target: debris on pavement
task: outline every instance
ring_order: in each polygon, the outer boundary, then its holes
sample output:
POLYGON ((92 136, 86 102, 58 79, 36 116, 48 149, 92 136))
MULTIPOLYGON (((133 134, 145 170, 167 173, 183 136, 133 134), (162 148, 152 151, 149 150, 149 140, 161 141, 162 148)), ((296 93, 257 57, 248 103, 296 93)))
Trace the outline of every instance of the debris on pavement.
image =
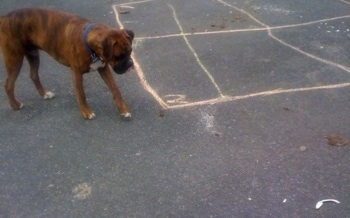
POLYGON ((120 6, 122 7, 118 7, 118 13, 121 14, 129 14, 131 12, 130 9, 134 9, 134 7, 130 6, 120 6))
POLYGON ((213 135, 217 137, 221 137, 222 135, 222 133, 216 131, 212 131, 213 135))
POLYGON ((307 149, 307 147, 305 146, 300 146, 299 150, 302 152, 306 151, 307 149))
POLYGON ((318 202, 317 203, 315 208, 318 209, 322 206, 324 202, 333 202, 339 204, 341 203, 337 200, 333 199, 324 199, 326 200, 322 200, 318 202))
POLYGON ((164 117, 165 115, 165 111, 161 109, 160 111, 159 109, 159 117, 164 117))
POLYGON ((331 134, 325 137, 326 138, 329 145, 334 146, 340 147, 343 146, 347 145, 349 141, 348 139, 338 134, 331 134))

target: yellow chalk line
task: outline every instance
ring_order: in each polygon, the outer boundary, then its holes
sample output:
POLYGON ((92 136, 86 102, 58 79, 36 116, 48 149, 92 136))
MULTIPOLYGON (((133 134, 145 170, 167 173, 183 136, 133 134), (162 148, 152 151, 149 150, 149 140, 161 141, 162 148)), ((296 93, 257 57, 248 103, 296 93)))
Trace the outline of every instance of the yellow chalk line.
MULTIPOLYGON (((168 106, 158 94, 151 86, 147 81, 145 77, 145 75, 143 71, 134 54, 135 54, 134 51, 131 55, 132 60, 133 59, 135 71, 136 71, 145 90, 147 90, 158 102, 162 107, 164 109, 168 108, 168 106)), ((113 8, 116 18, 116 20, 120 28, 120 29, 124 29, 124 27, 120 20, 118 11, 116 6, 113 6, 113 8)), ((141 1, 144 2, 149 2, 147 1, 141 1)))
POLYGON ((313 21, 303 23, 295 24, 285 25, 273 27, 270 27, 268 28, 272 30, 277 29, 292 28, 297 27, 310 25, 318 23, 326 22, 342 19, 350 18, 350 15, 343 15, 345 16, 341 16, 330 18, 324 19, 313 21))
POLYGON ((339 0, 342 2, 348 4, 350 4, 350 2, 348 2, 344 0, 339 0))
MULTIPOLYGON (((181 34, 176 34, 161 36, 134 38, 139 40, 148 39, 153 39, 173 37, 183 37, 191 51, 193 52, 199 64, 202 68, 206 69, 199 59, 198 56, 188 41, 186 36, 191 35, 196 35, 213 34, 237 32, 260 31, 268 31, 269 36, 280 43, 296 51, 316 60, 342 69, 350 73, 350 69, 348 67, 326 60, 305 52, 296 47, 289 44, 278 38, 272 34, 271 30, 296 27, 309 25, 317 23, 340 19, 349 18, 350 15, 314 21, 298 24, 270 27, 243 10, 229 4, 221 0, 218 1, 245 14, 264 27, 262 28, 232 30, 224 31, 206 32, 188 33, 184 33, 182 27, 177 18, 174 8, 170 4, 169 6, 173 11, 174 17, 181 32, 181 34)), ((223 96, 221 93, 221 97, 202 101, 171 106, 164 102, 148 83, 140 66, 133 54, 133 58, 135 63, 135 69, 140 77, 141 83, 147 91, 151 93, 152 95, 164 109, 174 109, 204 105, 209 104, 214 104, 238 100, 262 96, 266 96, 287 93, 300 92, 329 89, 342 88, 350 86, 350 83, 346 83, 322 86, 314 87, 290 89, 280 89, 262 92, 239 96, 223 96)), ((116 17, 117 22, 121 29, 125 28, 120 21, 116 6, 135 4, 152 1, 148 0, 146 1, 124 3, 113 7, 116 17)), ((211 75, 208 70, 209 75, 209 79, 211 75)))
POLYGON ((205 35, 216 34, 229 33, 244 32, 261 31, 265 30, 266 32, 267 28, 257 28, 253 29, 238 29, 234 30, 218 31, 197 32, 193 33, 183 33, 185 32, 178 34, 172 34, 160 36, 150 36, 140 37, 134 38, 139 40, 158 39, 164 38, 181 37, 186 36, 205 35))
MULTIPOLYGON (((306 52, 288 43, 277 37, 273 34, 271 30, 272 28, 257 19, 249 13, 228 3, 223 1, 224 0, 219 0, 217 1, 236 10, 240 11, 240 12, 245 14, 259 24, 263 26, 267 29, 268 33, 268 35, 276 41, 287 47, 288 47, 306 56, 323 63, 339 68, 349 73, 350 73, 350 68, 334 62, 324 59, 312 54, 306 52)), ((328 21, 336 19, 336 18, 327 19, 328 21)), ((341 18, 347 17, 349 16, 344 16, 341 18)), ((308 24, 312 23, 313 22, 308 22, 308 24)), ((324 19, 323 23, 325 21, 324 19)))
POLYGON ((220 0, 217 1, 227 6, 235 9, 236 10, 240 11, 240 12, 245 14, 257 23, 267 28, 271 28, 270 27, 259 20, 257 19, 249 13, 245 11, 242 9, 236 7, 224 1, 220 0))
POLYGON ((117 4, 112 6, 118 6, 116 7, 121 6, 132 5, 137 4, 149 2, 154 1, 152 0, 146 0, 142 1, 132 2, 117 4))
POLYGON ((341 69, 349 73, 350 73, 350 68, 346 66, 330 61, 316 56, 312 54, 306 52, 290 44, 289 44, 282 40, 278 38, 269 31, 269 35, 275 40, 284 45, 302 54, 320 62, 336 67, 341 69))
POLYGON ((189 42, 187 38, 183 33, 184 33, 183 29, 177 17, 176 11, 172 5, 168 4, 168 6, 172 9, 173 15, 174 18, 180 30, 182 36, 191 52, 192 52, 196 60, 199 65, 209 78, 217 90, 220 96, 223 97, 225 97, 224 96, 220 88, 217 84, 215 80, 211 74, 208 70, 203 64, 199 58, 196 52, 192 46, 189 42))
POLYGON ((144 89, 148 91, 156 100, 162 107, 164 109, 168 108, 169 107, 167 103, 165 103, 161 97, 158 94, 151 86, 147 81, 145 77, 145 75, 143 71, 134 54, 133 52, 131 56, 134 62, 134 67, 140 79, 142 86, 143 84, 144 89))
POLYGON ((270 27, 266 28, 267 27, 259 28, 241 29, 212 31, 199 32, 189 33, 177 34, 173 34, 158 36, 154 36, 136 37, 135 39, 141 40, 156 39, 164 38, 179 37, 185 35, 185 36, 206 35, 216 34, 231 33, 247 32, 262 31, 275 30, 282 29, 299 27, 304 26, 311 25, 319 23, 332 21, 340 19, 350 18, 350 15, 344 15, 346 16, 342 16, 313 21, 303 23, 286 25, 270 27))
POLYGON ((287 93, 302 92, 318 90, 332 89, 348 87, 350 86, 350 83, 342 83, 340 84, 328 85, 324 86, 310 87, 305 88, 285 89, 279 89, 250 94, 238 96, 227 96, 223 98, 217 98, 201 101, 191 103, 172 106, 169 106, 169 109, 177 109, 186 107, 201 106, 201 105, 214 104, 227 102, 239 100, 246 99, 254 97, 267 96, 280 94, 287 93))
POLYGON ((124 27, 121 21, 120 22, 119 14, 117 8, 117 7, 118 6, 114 5, 111 7, 113 8, 116 19, 117 24, 119 25, 120 29, 124 29, 124 27))

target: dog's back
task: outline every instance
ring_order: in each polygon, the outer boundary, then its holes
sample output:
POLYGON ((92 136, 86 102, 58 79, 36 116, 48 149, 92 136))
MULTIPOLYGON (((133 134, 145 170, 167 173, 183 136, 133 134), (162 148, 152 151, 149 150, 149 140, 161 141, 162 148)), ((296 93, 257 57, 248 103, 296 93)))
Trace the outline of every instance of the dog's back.
POLYGON ((59 59, 60 54, 54 53, 61 50, 58 48, 64 44, 69 43, 75 35, 80 36, 82 27, 84 25, 90 20, 68 13, 49 9, 40 9, 28 8, 14 11, 0 18, 0 47, 6 46, 6 41, 9 40, 13 41, 12 45, 16 44, 16 48, 22 47, 26 50, 42 49, 54 57, 59 59))

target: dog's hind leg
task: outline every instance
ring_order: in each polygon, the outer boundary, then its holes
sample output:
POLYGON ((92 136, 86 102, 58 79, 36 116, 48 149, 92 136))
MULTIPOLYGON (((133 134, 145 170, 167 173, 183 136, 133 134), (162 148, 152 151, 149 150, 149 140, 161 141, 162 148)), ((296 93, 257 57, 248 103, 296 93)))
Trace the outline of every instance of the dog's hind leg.
POLYGON ((35 49, 28 52, 27 52, 25 56, 30 66, 30 77, 34 84, 38 92, 43 98, 44 99, 51 99, 55 96, 52 92, 45 89, 42 85, 40 79, 38 70, 39 70, 40 61, 39 52, 37 49, 35 49))
POLYGON ((14 92, 15 92, 15 83, 18 76, 23 63, 23 55, 18 54, 14 55, 5 55, 8 54, 4 52, 4 61, 6 68, 7 72, 7 76, 6 78, 4 87, 9 101, 10 106, 15 110, 18 110, 24 107, 23 103, 17 100, 16 100, 14 92))

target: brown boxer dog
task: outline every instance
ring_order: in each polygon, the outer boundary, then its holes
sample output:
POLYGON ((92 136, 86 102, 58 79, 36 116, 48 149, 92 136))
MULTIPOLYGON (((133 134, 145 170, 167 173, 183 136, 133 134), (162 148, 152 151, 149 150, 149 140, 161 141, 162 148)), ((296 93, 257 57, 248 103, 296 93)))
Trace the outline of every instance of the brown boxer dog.
POLYGON ((79 106, 83 117, 87 119, 95 119, 95 114, 87 105, 83 84, 83 75, 93 70, 97 70, 112 93, 117 107, 122 117, 129 118, 131 114, 114 80, 111 69, 118 74, 122 74, 133 68, 133 62, 131 58, 132 46, 132 41, 134 37, 134 33, 129 30, 119 30, 103 24, 96 24, 84 18, 68 13, 56 10, 40 9, 20 9, 0 17, 0 44, 7 73, 7 77, 5 83, 5 88, 8 98, 11 107, 15 110, 21 109, 24 105, 16 99, 14 94, 15 82, 19 74, 24 57, 29 62, 30 68, 30 76, 40 95, 45 99, 50 99, 54 97, 54 94, 43 87, 40 81, 38 72, 39 64, 39 50, 45 51, 60 63, 71 68, 79 106))

